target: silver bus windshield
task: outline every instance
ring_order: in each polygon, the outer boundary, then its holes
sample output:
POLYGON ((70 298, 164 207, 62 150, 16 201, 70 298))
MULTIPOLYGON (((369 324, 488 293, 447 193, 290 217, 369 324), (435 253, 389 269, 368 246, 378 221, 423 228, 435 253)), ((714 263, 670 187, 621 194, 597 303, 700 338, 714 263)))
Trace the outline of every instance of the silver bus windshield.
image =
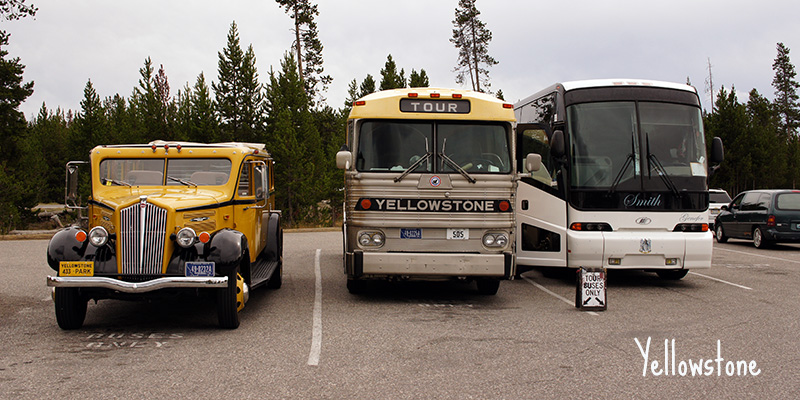
POLYGON ((356 170, 367 172, 404 172, 413 166, 412 172, 466 173, 470 174, 495 173, 506 174, 511 172, 511 167, 507 128, 505 124, 491 123, 428 121, 403 121, 369 120, 360 124, 356 154, 356 170), (424 158, 423 162, 417 162, 424 158))

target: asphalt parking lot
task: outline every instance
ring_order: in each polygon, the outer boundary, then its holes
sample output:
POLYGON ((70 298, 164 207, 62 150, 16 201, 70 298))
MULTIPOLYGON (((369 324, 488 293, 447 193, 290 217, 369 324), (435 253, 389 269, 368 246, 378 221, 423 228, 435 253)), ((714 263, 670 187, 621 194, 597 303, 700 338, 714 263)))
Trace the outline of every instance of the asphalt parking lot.
POLYGON ((4 397, 38 399, 48 397, 83 398, 131 397, 222 398, 366 398, 509 399, 543 397, 729 398, 733 397, 792 398, 800 388, 800 344, 797 305, 800 301, 800 245, 782 245, 760 251, 744 240, 714 245, 713 268, 693 271, 681 281, 663 281, 654 274, 638 271, 613 271, 608 274, 608 310, 590 313, 574 308, 575 286, 570 276, 545 277, 539 269, 526 272, 521 279, 503 282, 496 296, 479 296, 473 282, 376 283, 360 296, 348 294, 341 266, 341 234, 337 232, 286 233, 284 282, 281 290, 255 290, 242 313, 239 330, 218 330, 213 302, 192 297, 146 303, 108 300, 90 304, 85 325, 81 330, 66 332, 57 328, 49 289, 45 285, 47 240, 0 241, 0 383, 4 397))

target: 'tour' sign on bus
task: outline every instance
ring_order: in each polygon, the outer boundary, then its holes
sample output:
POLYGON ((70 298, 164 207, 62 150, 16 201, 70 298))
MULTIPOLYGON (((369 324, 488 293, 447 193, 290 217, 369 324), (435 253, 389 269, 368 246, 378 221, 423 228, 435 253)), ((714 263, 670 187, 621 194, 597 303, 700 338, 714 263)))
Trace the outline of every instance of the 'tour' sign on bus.
POLYGON ((438 100, 416 99, 400 99, 400 111, 403 112, 428 113, 442 113, 465 114, 470 113, 470 102, 467 100, 438 100))

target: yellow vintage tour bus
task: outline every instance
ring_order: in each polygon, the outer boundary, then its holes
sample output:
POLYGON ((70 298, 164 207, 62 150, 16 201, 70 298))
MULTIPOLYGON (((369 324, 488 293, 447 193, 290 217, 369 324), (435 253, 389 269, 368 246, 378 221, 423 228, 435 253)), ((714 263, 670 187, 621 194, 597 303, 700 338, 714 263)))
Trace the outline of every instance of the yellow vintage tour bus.
POLYGON ((66 201, 68 207, 86 209, 89 221, 83 226, 72 226, 56 233, 49 243, 47 251, 48 264, 58 274, 47 278, 47 285, 53 287, 57 322, 62 329, 79 329, 83 324, 89 299, 138 299, 173 295, 179 292, 216 295, 218 320, 221 327, 236 328, 239 324, 239 313, 248 298, 249 290, 261 286, 280 288, 282 279, 282 233, 279 210, 275 210, 274 167, 272 159, 263 144, 241 143, 217 143, 213 144, 155 141, 144 144, 98 146, 91 150, 89 165, 79 168, 84 162, 68 162, 66 201), (86 208, 81 207, 78 195, 78 169, 88 169, 91 194, 86 208))
MULTIPOLYGON (((480 294, 495 295, 502 279, 512 279, 515 274, 514 244, 514 199, 516 165, 512 124, 515 120, 513 106, 489 95, 465 90, 430 88, 410 88, 376 92, 355 101, 348 120, 346 145, 336 156, 337 167, 345 170, 344 238, 344 269, 347 276, 347 288, 352 293, 362 293, 368 280, 429 280, 452 279, 475 280, 480 294)), ((537 154, 525 159, 534 171, 541 162, 537 154)))

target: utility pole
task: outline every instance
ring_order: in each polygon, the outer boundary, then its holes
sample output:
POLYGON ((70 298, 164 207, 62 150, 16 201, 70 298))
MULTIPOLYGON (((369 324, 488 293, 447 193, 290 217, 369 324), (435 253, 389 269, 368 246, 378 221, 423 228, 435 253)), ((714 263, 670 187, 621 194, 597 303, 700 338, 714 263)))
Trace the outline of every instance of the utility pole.
POLYGON ((706 93, 709 93, 711 104, 711 111, 713 114, 714 108, 714 90, 712 72, 712 65, 709 57, 707 60, 708 76, 705 81, 706 87, 706 93))

